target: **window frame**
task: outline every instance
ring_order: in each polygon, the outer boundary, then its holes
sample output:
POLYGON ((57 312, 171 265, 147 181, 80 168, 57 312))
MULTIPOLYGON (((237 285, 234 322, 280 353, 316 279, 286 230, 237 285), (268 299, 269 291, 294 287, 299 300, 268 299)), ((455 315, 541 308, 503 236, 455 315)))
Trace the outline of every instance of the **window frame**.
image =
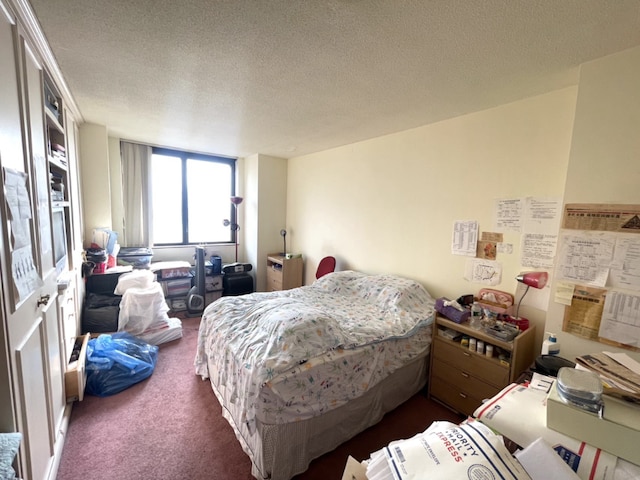
MULTIPOLYGON (((189 231, 188 216, 189 213, 188 204, 187 165, 187 160, 198 160, 224 164, 229 166, 231 170, 230 176, 231 186, 231 196, 236 196, 236 176, 237 158, 191 152, 163 147, 152 147, 151 155, 162 155, 180 158, 181 162, 181 172, 182 176, 181 183, 182 205, 182 243, 159 243, 153 240, 153 245, 160 247, 172 247, 189 246, 202 244, 202 242, 188 242, 189 231)), ((229 229, 230 233, 229 240, 219 241, 207 241, 206 244, 235 244, 237 239, 237 230, 229 229)), ((237 223, 236 210, 230 200, 229 202, 229 217, 232 223, 237 223)), ((153 160, 150 168, 153 168, 153 160)))

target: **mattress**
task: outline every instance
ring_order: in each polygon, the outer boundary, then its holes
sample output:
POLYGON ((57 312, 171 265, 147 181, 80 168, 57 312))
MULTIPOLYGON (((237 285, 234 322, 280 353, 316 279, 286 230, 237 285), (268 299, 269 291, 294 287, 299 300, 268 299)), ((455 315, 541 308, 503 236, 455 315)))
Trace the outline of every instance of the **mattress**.
POLYGON ((410 397, 426 382, 426 362, 430 348, 435 302, 422 286, 411 280, 389 275, 368 275, 356 272, 336 272, 318 279, 311 285, 281 292, 255 293, 238 297, 223 297, 206 308, 201 321, 195 363, 196 374, 209 379, 227 417, 253 463, 256 478, 287 478, 283 472, 273 476, 281 468, 282 455, 296 466, 295 472, 303 471, 311 459, 326 452, 328 446, 345 439, 378 421, 384 413, 410 397), (325 442, 309 437, 310 430, 332 428, 325 442), (297 432, 301 427, 305 432, 303 445, 281 432, 297 432), (346 420, 340 412, 349 412, 354 405, 360 405, 357 418, 346 420), (375 407, 360 402, 369 397, 387 399, 375 407), (399 386, 394 379, 396 375, 403 380, 399 386), (390 385, 394 391, 385 391, 390 385))

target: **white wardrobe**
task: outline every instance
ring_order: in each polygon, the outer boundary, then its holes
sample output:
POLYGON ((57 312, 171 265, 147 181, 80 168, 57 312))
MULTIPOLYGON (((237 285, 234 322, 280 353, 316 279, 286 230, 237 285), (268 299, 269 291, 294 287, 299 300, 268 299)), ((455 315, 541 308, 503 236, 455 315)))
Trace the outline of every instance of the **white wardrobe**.
POLYGON ((23 439, 14 467, 19 477, 30 480, 55 479, 70 412, 64 379, 79 324, 79 301, 85 291, 80 274, 82 257, 81 215, 76 148, 76 129, 73 101, 59 78, 53 60, 28 3, 23 0, 0 0, 0 170, 3 186, 0 196, 0 216, 2 220, 2 232, 0 236, 1 319, 0 342, 0 432, 22 432, 23 439))

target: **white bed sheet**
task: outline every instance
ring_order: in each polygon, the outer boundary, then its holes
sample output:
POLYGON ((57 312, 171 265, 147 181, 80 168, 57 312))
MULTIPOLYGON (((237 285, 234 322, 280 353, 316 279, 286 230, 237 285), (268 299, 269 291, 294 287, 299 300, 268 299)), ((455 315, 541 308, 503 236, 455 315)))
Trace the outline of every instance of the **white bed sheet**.
POLYGON ((411 280, 388 275, 367 275, 356 272, 338 272, 328 275, 308 286, 281 292, 257 293, 236 297, 223 297, 206 308, 201 323, 195 365, 197 374, 209 379, 226 417, 253 464, 252 473, 259 479, 286 480, 306 469, 311 460, 329 451, 366 428, 378 422, 384 414, 408 399, 426 384, 435 302, 422 286, 411 280))
POLYGON ((284 423, 306 419, 340 406, 360 396, 403 365, 429 350, 434 312, 434 301, 423 287, 411 280, 388 275, 367 275, 356 272, 338 272, 323 277, 312 285, 282 292, 257 293, 236 297, 223 297, 208 307, 202 318, 195 362, 196 373, 231 391, 228 401, 241 405, 243 414, 238 420, 253 425, 257 419, 269 423, 284 423))

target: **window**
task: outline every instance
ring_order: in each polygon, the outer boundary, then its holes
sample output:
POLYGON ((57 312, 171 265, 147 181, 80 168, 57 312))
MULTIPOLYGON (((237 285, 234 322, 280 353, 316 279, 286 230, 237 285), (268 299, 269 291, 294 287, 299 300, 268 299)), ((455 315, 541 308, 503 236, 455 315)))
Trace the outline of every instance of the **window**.
POLYGON ((234 211, 229 198, 235 194, 235 159, 197 154, 153 147, 151 162, 152 199, 153 209, 153 245, 178 245, 208 243, 235 243, 235 232, 222 224, 224 219, 233 219, 234 211))

